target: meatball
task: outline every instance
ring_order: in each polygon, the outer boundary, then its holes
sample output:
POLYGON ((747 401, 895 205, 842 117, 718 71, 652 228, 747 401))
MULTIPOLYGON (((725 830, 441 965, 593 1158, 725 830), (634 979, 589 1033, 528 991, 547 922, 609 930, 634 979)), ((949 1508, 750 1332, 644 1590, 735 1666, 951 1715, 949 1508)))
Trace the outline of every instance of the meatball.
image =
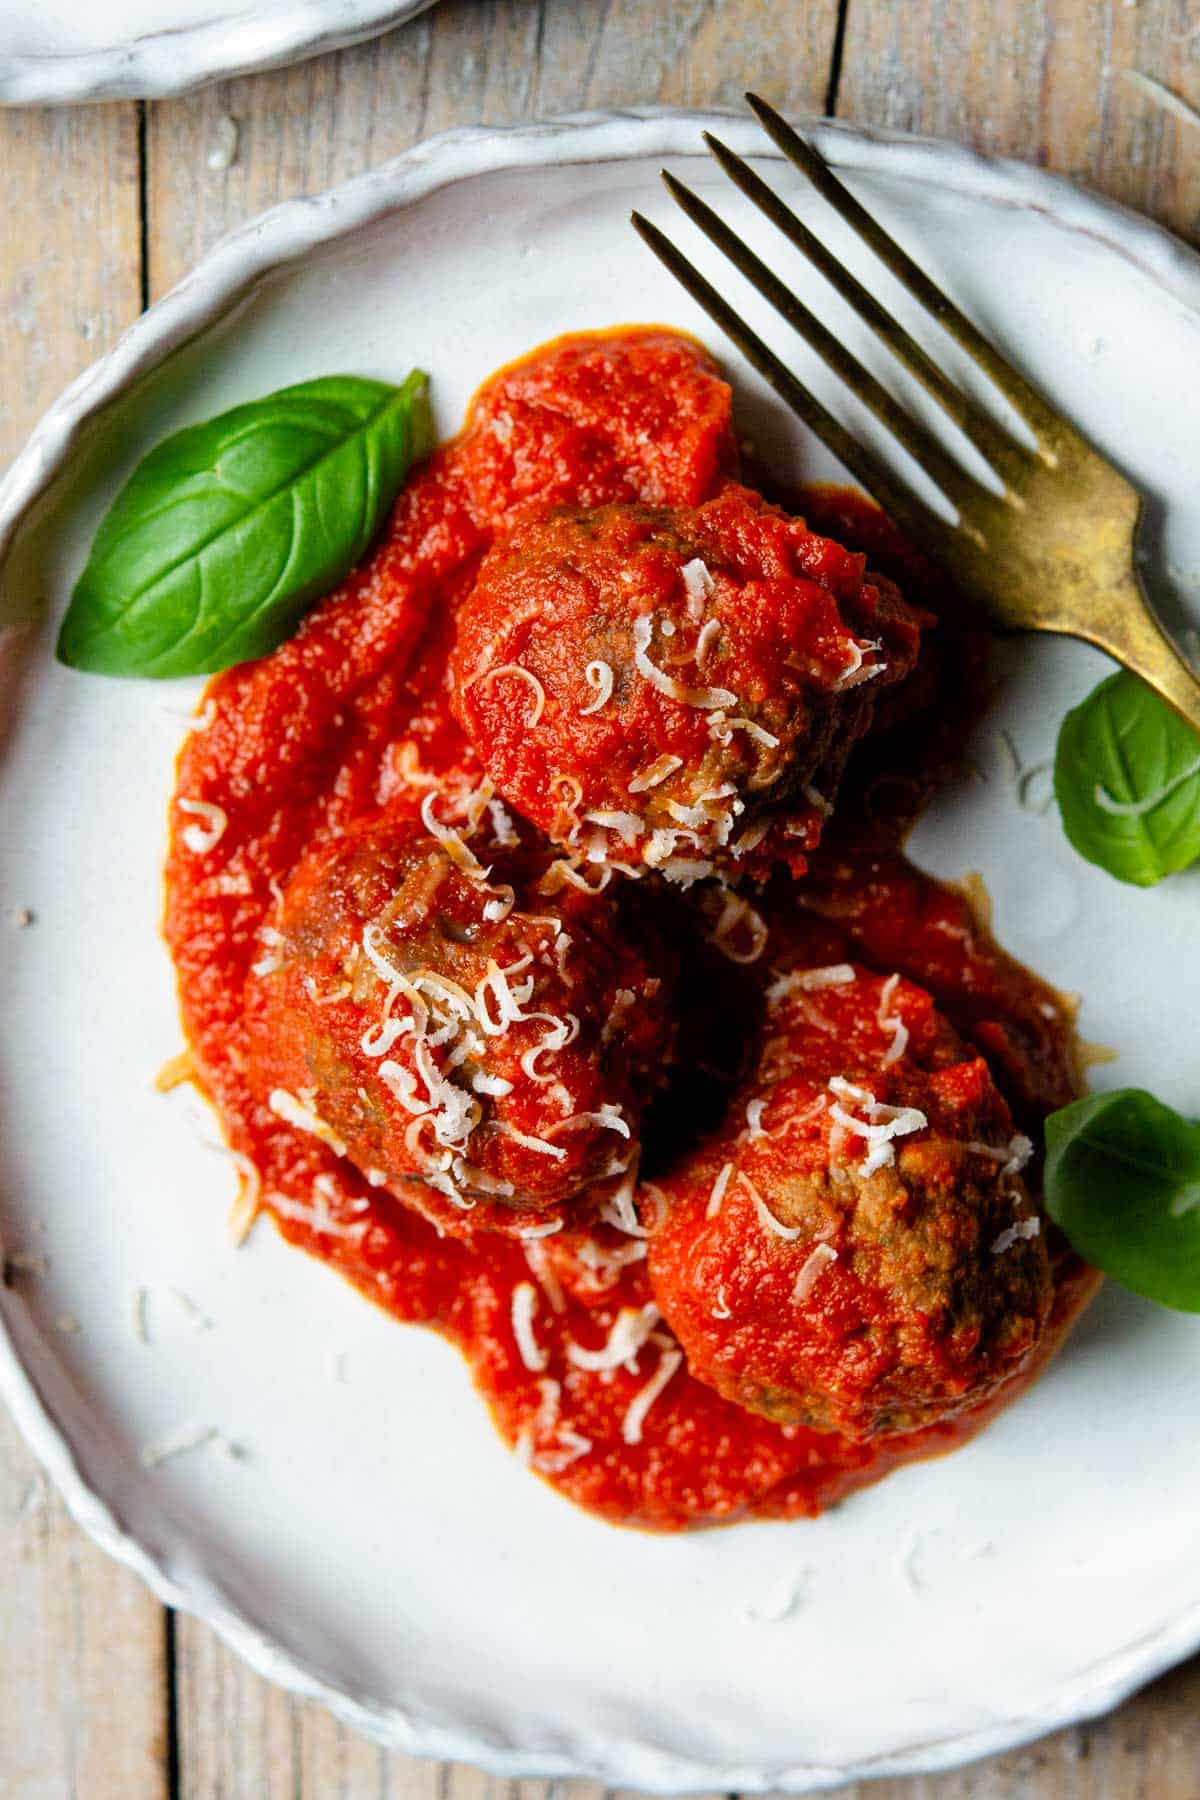
POLYGON ((453 660, 456 711, 492 780, 517 809, 580 860, 652 867, 685 885, 719 869, 760 871, 780 859, 800 874, 831 804, 848 751, 870 722, 877 693, 911 671, 922 621, 888 580, 865 576, 864 560, 817 536, 751 491, 731 485, 696 509, 621 505, 553 512, 517 525, 485 558, 460 612, 453 660))
POLYGON ((1032 1147, 1014 1132, 1009 1112, 982 1059, 971 1054, 922 988, 845 965, 784 974, 768 990, 768 1026, 760 1061, 720 1133, 658 1183, 665 1204, 650 1243, 649 1267, 654 1296, 686 1353, 691 1372, 737 1404, 776 1420, 866 1439, 926 1428, 984 1400, 1022 1371, 1047 1321, 1053 1291, 1040 1217, 1019 1172, 1032 1147))
POLYGON ((254 1079, 273 1111, 320 1132, 378 1184, 419 1203, 442 1226, 518 1228, 631 1162, 642 1109, 669 1063, 674 1033, 669 954, 649 937, 650 929, 608 897, 567 887, 549 900, 535 890, 548 858, 522 844, 505 814, 498 844, 479 829, 473 836, 386 817, 316 849, 300 864, 284 892, 253 994, 254 1079))

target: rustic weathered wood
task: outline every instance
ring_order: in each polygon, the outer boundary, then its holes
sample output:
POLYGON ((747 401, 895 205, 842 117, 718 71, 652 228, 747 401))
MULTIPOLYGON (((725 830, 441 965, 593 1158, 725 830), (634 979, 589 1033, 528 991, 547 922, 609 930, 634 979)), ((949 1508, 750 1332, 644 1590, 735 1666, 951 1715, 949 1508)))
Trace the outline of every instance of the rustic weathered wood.
MULTIPOLYGON (((147 276, 152 296, 164 292, 224 230, 279 199, 322 188, 448 126, 639 102, 735 104, 747 85, 793 111, 821 111, 830 81, 837 7, 831 0, 444 0, 431 14, 369 46, 146 110, 147 276)), ((849 0, 837 111, 845 116, 943 135, 1059 168, 1200 238, 1200 134, 1108 69, 1135 68, 1200 101, 1200 21, 1190 0, 849 0)), ((166 1793, 164 1616, 137 1584, 87 1545, 46 1491, 10 1425, 0 1419, 0 1545, 7 1553, 0 1597, 0 1792, 37 1800, 151 1800, 166 1793)), ((136 110, 126 107, 0 116, 0 195, 6 214, 0 250, 0 466, 40 409, 137 311, 140 273, 136 110)), ((175 1621, 179 1794, 202 1800, 603 1800, 597 1783, 510 1782, 381 1752, 315 1706, 298 1704, 252 1675, 202 1626, 175 1621)), ((954 1775, 847 1789, 858 1800, 1193 1800, 1200 1791, 1200 1661, 1168 1677, 1109 1719, 954 1775)))
MULTIPOLYGON (((4 1413, 0 1416, 0 1792, 27 1800, 63 1800, 67 1795, 156 1799, 167 1794, 164 1613, 138 1580, 97 1551, 73 1524, 4 1413)), ((0 114, 0 469, 14 456, 38 415, 77 372, 109 346, 140 309, 138 126, 134 107, 79 113, 0 114)))
POLYGON ((148 109, 148 186, 151 290, 157 295, 181 277, 224 230, 277 200, 318 189, 395 154, 432 132, 479 121, 499 124, 587 107, 635 103, 733 103, 753 81, 776 103, 799 111, 821 110, 828 79, 836 10, 831 0, 794 0, 767 13, 759 0, 685 0, 669 6, 651 0, 444 0, 433 11, 380 41, 275 74, 217 86, 202 94, 148 109), (208 166, 223 161, 236 134, 236 159, 228 168, 208 166))
POLYGON ((1152 77, 1194 104, 1200 103, 1200 20, 1193 0, 985 0, 925 0, 924 4, 895 5, 892 0, 850 0, 837 111, 841 117, 956 139, 989 152, 1014 155, 1069 175, 1153 216, 1187 237, 1200 237, 1200 126, 1175 117, 1128 79, 1127 70, 1152 77))

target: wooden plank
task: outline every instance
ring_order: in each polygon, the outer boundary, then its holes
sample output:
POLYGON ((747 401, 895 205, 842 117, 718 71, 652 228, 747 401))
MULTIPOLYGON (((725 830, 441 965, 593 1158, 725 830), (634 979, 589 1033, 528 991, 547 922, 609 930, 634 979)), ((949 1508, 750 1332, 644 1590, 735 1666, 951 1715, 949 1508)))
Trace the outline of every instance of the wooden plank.
MULTIPOLYGON (((78 1531, 31 1458, 6 1414, 0 1413, 0 1555, 4 1569, 0 1623, 0 1792, 27 1800, 63 1800, 64 1796, 164 1798, 167 1791, 165 1614, 139 1581, 96 1549, 78 1531)), ((70 379, 112 343, 140 310, 140 225, 136 110, 124 106, 83 112, 0 113, 0 320, 0 469, 15 455, 37 417, 70 379)))
POLYGON ((821 110, 828 77, 835 15, 826 0, 801 0, 767 19, 759 0, 691 0, 667 8, 657 0, 445 0, 427 15, 374 43, 267 76, 218 85, 194 97, 149 108, 147 174, 151 293, 158 296, 179 279, 224 231, 278 200, 317 190, 399 152, 433 132, 478 121, 502 124, 586 107, 648 102, 735 104, 745 86, 756 81, 769 98, 796 111, 821 110))
POLYGON ((840 117, 950 138, 993 153, 1014 155, 1061 172, 1147 213, 1188 238, 1200 238, 1200 126, 1175 117, 1128 80, 1128 71, 1140 71, 1200 106, 1200 26, 1193 0, 985 0, 927 0, 925 5, 896 6, 891 0, 850 0, 837 110, 840 117))

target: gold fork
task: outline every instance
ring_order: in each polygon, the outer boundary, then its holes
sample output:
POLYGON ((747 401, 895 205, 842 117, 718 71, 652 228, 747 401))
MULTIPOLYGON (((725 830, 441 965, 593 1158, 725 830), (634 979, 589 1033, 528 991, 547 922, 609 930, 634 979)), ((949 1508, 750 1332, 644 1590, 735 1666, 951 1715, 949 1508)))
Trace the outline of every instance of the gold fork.
POLYGON ((1200 681, 1157 621, 1140 586, 1132 548, 1143 500, 1131 484, 1007 361, 847 190, 817 153, 764 100, 746 97, 770 138, 950 337, 969 354, 1030 428, 1037 446, 1029 450, 965 394, 748 164, 709 132, 703 140, 725 173, 808 260, 941 406, 1002 482, 1000 494, 981 483, 914 418, 707 204, 665 170, 662 179, 684 212, 909 452, 957 511, 957 523, 948 523, 820 402, 657 227, 636 212, 632 221, 646 243, 770 385, 917 545, 936 559, 967 597, 1004 629, 1045 631, 1079 638, 1100 648, 1148 683, 1190 725, 1200 732, 1200 681))

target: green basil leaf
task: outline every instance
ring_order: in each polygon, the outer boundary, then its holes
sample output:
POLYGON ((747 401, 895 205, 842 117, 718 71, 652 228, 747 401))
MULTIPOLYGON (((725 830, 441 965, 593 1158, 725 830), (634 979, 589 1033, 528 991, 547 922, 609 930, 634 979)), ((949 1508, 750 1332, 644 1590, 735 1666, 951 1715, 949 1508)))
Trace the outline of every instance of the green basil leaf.
POLYGON ((361 560, 381 526, 412 461, 426 453, 433 441, 425 375, 415 370, 400 388, 353 376, 331 376, 287 388, 172 435, 148 454, 130 478, 101 524, 62 626, 56 654, 68 666, 109 675, 162 677, 209 673, 269 652, 293 632, 304 612, 361 560))
POLYGON ((1190 1122, 1143 1090, 1127 1089, 1086 1098, 1054 1113, 1046 1120, 1046 1206, 1079 1254, 1135 1292, 1177 1309, 1200 1313, 1200 1123, 1190 1122))
POLYGON ((1067 714, 1059 731, 1055 767, 1055 788, 1065 833, 1079 854, 1123 881, 1147 887, 1200 858, 1200 737, 1141 680, 1123 671, 1102 682, 1081 705, 1067 714))

